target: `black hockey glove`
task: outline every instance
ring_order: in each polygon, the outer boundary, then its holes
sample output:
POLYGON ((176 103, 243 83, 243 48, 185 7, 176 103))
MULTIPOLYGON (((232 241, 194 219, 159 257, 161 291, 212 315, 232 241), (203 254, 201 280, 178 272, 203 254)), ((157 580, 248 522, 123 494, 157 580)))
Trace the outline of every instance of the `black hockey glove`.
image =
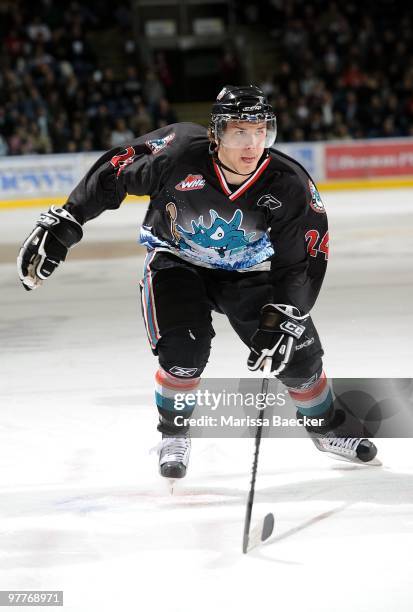
POLYGON ((250 344, 251 351, 247 363, 249 369, 253 371, 263 368, 265 362, 268 357, 272 359, 271 373, 277 375, 282 372, 287 365, 292 359, 297 341, 302 335, 306 328, 306 319, 308 319, 309 315, 300 316, 299 310, 295 307, 282 304, 267 304, 262 308, 258 330, 253 334, 250 344))
POLYGON ((68 211, 60 207, 52 206, 47 213, 42 213, 34 229, 22 245, 17 260, 18 274, 23 285, 26 290, 36 289, 57 267, 61 261, 65 260, 69 248, 81 240, 83 233, 82 227, 68 211))

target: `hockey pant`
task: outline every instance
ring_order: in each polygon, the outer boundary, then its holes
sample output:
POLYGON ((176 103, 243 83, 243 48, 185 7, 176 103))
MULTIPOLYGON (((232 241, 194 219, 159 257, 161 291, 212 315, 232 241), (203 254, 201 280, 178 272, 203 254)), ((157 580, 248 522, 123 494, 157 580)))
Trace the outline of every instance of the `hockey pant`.
MULTIPOLYGON (((140 283, 142 312, 149 342, 153 353, 158 356, 159 368, 156 377, 156 402, 160 417, 159 430, 165 433, 183 433, 187 428, 175 425, 175 415, 189 417, 195 407, 181 405, 177 413, 174 399, 177 393, 195 392, 199 385, 201 375, 209 360, 212 339, 215 335, 212 323, 211 311, 215 311, 226 315, 231 325, 241 340, 248 346, 250 338, 257 328, 260 310, 263 305, 276 301, 276 288, 271 284, 268 272, 237 272, 204 268, 190 264, 169 253, 152 251, 146 256, 143 278, 140 283)), ((320 414, 326 410, 330 400, 327 382, 322 372, 322 358, 323 352, 317 331, 310 319, 305 336, 300 339, 291 362, 278 377, 287 387, 293 400, 302 414, 320 414)))

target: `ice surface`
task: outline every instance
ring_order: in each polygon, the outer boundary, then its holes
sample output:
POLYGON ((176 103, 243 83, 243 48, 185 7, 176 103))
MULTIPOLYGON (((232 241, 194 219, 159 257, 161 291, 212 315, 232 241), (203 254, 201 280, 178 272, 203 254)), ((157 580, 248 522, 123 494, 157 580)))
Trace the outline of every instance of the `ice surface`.
MULTIPOLYGON (((84 243, 75 248, 67 262, 41 289, 27 294, 17 283, 14 260, 17 248, 39 213, 33 209, 0 212, 1 262, 0 339, 1 343, 0 494, 0 589, 64 589, 66 610, 80 612, 149 610, 173 612, 251 610, 366 612, 412 610, 411 551, 413 544, 413 463, 410 440, 378 440, 383 468, 365 468, 334 461, 317 452, 309 440, 262 440, 254 517, 273 512, 277 520, 273 537, 246 557, 241 554, 242 531, 253 449, 253 440, 194 440, 190 471, 172 498, 157 473, 156 456, 148 452, 158 441, 152 382, 157 363, 149 350, 137 300, 142 256, 133 243, 144 206, 130 203, 118 211, 110 212, 87 225, 84 243)), ((313 314, 326 351, 325 365, 328 376, 412 377, 413 354, 412 315, 413 190, 325 193, 331 231, 331 261, 326 281, 313 314)), ((212 377, 249 376, 245 366, 247 351, 222 316, 215 315, 213 350, 205 375, 212 377)))

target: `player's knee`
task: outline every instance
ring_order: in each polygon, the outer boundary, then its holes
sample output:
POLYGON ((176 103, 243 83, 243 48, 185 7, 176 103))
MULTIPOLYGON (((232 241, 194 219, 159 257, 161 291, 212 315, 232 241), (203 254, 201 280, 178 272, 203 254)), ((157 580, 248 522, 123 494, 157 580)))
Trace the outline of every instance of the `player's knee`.
POLYGON ((215 334, 212 326, 206 326, 202 327, 180 328, 169 332, 162 336, 157 345, 157 351, 159 363, 163 370, 178 378, 196 378, 200 376, 207 364, 210 355, 211 341, 215 334))
POLYGON ((293 363, 284 370, 277 378, 285 385, 289 388, 298 389, 305 388, 318 380, 322 373, 323 369, 323 364, 321 356, 313 356, 296 363, 293 363))

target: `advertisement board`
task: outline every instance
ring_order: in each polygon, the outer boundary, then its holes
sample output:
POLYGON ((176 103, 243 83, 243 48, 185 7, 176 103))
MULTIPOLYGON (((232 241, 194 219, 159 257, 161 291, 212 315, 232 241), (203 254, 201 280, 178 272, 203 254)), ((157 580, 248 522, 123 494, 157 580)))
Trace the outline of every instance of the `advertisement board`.
POLYGON ((325 144, 325 179, 349 179, 379 177, 389 177, 413 175, 413 141, 409 141, 401 140, 387 142, 382 140, 378 141, 364 141, 359 143, 325 144))
MULTIPOLYGON (((336 141, 309 143, 304 142, 284 143, 276 143, 274 149, 281 151, 299 162, 323 189, 358 188, 380 186, 413 185, 413 138, 400 138, 398 139, 378 139, 340 142, 336 141)), ((59 203, 59 198, 63 201, 100 155, 100 152, 87 153, 19 156, 0 158, 0 208, 21 206, 42 205, 49 198, 59 203)))
POLYGON ((63 196, 67 196, 100 154, 92 153, 90 154, 66 154, 5 157, 0 160, 0 201, 8 201, 35 198, 63 196))

